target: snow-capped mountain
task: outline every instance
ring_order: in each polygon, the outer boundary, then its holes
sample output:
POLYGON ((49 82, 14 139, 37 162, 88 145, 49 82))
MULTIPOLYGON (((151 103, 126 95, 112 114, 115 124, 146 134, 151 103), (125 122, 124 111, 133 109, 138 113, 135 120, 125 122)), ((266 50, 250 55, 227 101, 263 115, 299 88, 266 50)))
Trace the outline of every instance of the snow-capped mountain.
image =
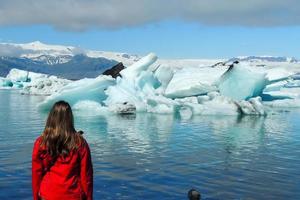
POLYGON ((296 63, 300 61, 293 57, 275 56, 239 56, 241 57, 230 58, 228 62, 236 61, 245 62, 279 62, 296 63))
POLYGON ((92 78, 96 76, 120 62, 121 62, 126 66, 128 66, 139 60, 139 57, 135 55, 131 55, 124 53, 106 52, 102 51, 86 50, 78 47, 57 45, 50 45, 35 41, 35 42, 23 44, 5 43, 0 43, 0 76, 6 76, 11 68, 15 68, 43 73, 48 73, 70 79, 77 79, 87 77, 92 78))
POLYGON ((48 55, 41 55, 37 57, 32 57, 31 59, 35 61, 45 62, 43 63, 50 65, 61 64, 69 62, 72 58, 74 56, 68 55, 60 55, 56 56, 48 55))
MULTIPOLYGON (((53 75, 61 76, 65 78, 74 79, 88 77, 92 78, 96 76, 120 62, 127 66, 131 65, 140 59, 140 56, 124 53, 90 50, 84 49, 79 47, 58 45, 50 45, 37 41, 23 44, 5 43, 0 43, 0 76, 6 76, 11 68, 15 68, 43 73, 53 73, 53 75)), ((165 65, 180 69, 188 67, 201 67, 221 65, 228 65, 235 61, 246 62, 251 66, 265 67, 272 66, 277 66, 298 67, 300 61, 294 58, 269 56, 245 56, 228 59, 158 59, 158 65, 165 65)))
POLYGON ((32 59, 36 61, 41 61, 45 62, 49 64, 54 64, 65 63, 69 61, 71 57, 77 55, 82 54, 92 58, 98 58, 100 57, 117 61, 118 62, 123 62, 124 65, 130 65, 140 58, 136 55, 131 55, 126 53, 110 52, 102 51, 88 50, 78 47, 58 45, 53 45, 45 44, 39 41, 28 43, 23 44, 5 43, 0 43, 0 56, 19 57, 23 57, 32 59))

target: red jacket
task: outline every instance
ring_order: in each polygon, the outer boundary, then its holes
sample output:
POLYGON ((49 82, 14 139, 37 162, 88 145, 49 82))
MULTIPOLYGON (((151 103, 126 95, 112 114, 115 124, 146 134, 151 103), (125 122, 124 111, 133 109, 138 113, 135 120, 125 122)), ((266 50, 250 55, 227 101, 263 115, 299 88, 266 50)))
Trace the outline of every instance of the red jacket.
POLYGON ((32 182, 33 196, 34 200, 38 200, 41 198, 47 200, 60 200, 64 199, 69 200, 84 200, 82 199, 93 200, 93 171, 91 158, 89 146, 85 140, 83 144, 78 149, 73 151, 66 157, 58 157, 53 164, 52 159, 48 154, 42 153, 45 152, 40 146, 41 141, 41 137, 36 139, 34 144, 32 156, 32 182))

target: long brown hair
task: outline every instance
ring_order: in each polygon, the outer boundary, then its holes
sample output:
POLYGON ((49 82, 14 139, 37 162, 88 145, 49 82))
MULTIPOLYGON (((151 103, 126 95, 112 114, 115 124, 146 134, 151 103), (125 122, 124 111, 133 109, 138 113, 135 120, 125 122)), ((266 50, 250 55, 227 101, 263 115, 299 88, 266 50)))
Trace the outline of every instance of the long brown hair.
POLYGON ((44 146, 49 154, 53 157, 62 156, 66 156, 73 150, 78 148, 81 143, 82 145, 83 139, 81 134, 77 133, 74 127, 74 120, 72 110, 70 106, 67 102, 63 101, 57 101, 53 106, 48 116, 44 131, 42 137, 41 146, 44 146))

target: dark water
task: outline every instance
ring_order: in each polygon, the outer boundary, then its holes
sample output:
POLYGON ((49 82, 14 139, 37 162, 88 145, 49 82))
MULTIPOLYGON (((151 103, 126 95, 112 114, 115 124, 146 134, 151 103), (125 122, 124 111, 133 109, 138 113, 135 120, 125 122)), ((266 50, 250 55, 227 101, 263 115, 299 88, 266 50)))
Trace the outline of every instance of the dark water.
MULTIPOLYGON (((91 147, 94 166, 94 193, 95 199, 186 199, 187 192, 191 187, 200 190, 204 199, 300 199, 300 110, 292 110, 288 112, 283 112, 263 117, 229 117, 203 116, 185 120, 167 115, 160 115, 142 114, 134 116, 85 116, 75 112, 76 118, 76 127, 86 132, 85 136, 91 147)), ((0 199, 31 199, 31 152, 34 139, 43 131, 46 114, 37 112, 36 107, 37 103, 41 101, 42 97, 19 95, 17 91, 0 90, 0 199)))

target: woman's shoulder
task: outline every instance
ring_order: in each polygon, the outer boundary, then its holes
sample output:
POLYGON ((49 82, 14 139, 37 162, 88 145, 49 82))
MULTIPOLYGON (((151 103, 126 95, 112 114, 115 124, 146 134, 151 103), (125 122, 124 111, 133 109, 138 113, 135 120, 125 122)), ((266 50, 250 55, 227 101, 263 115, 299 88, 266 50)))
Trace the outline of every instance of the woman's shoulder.
POLYGON ((40 135, 35 139, 34 146, 40 146, 42 142, 42 134, 40 135))
POLYGON ((33 147, 33 151, 34 153, 38 153, 38 155, 41 151, 45 150, 44 149, 41 144, 42 144, 42 135, 39 136, 35 139, 33 147))

